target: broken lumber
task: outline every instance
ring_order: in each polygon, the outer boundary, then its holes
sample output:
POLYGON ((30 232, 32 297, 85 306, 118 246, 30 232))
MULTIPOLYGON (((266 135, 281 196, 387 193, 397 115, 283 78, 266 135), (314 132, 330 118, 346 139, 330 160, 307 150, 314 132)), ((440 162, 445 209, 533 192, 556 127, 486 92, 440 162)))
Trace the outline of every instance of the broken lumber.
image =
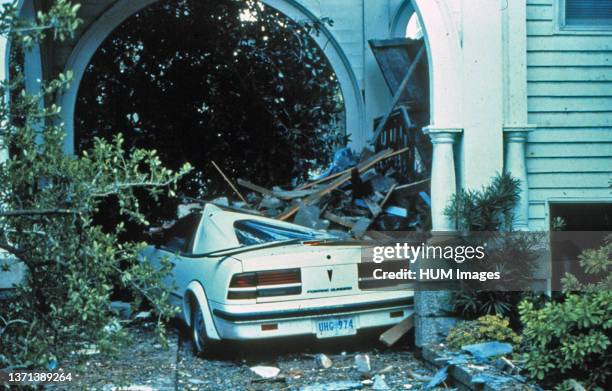
MULTIPOLYGON (((348 173, 344 174, 325 187, 305 198, 303 202, 304 205, 309 205, 319 200, 320 198, 336 189, 349 180, 351 177, 350 170, 348 173)), ((365 161, 360 163, 356 166, 359 172, 362 173, 368 170, 383 160, 405 152, 410 148, 404 148, 397 151, 393 151, 390 149, 386 149, 379 152, 365 161)), ((286 220, 298 211, 301 205, 294 205, 275 218, 282 220, 286 220)))
POLYGON ((379 340, 389 347, 396 343, 401 337, 414 327, 414 313, 413 313, 397 324, 380 335, 379 340))
POLYGON ((254 184, 248 181, 242 179, 238 179, 237 182, 239 185, 269 197, 273 197, 274 196, 272 191, 268 189, 254 184))
POLYGON ((234 185, 224 173, 218 165, 213 161, 211 161, 212 164, 219 173, 228 184, 231 188, 239 197, 244 203, 248 205, 249 204, 247 201, 234 185))
POLYGON ((430 178, 429 178, 415 182, 407 184, 400 185, 395 188, 395 193, 405 196, 418 194, 419 192, 429 190, 430 184, 430 178))

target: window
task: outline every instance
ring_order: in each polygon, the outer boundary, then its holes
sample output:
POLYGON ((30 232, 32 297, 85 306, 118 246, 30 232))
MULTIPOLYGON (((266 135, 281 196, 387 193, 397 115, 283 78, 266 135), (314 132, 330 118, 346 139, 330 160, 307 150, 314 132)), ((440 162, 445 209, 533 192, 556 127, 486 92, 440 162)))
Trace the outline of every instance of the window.
POLYGON ((242 245, 253 245, 285 240, 296 239, 308 240, 319 239, 326 239, 333 238, 332 235, 305 228, 303 230, 296 228, 290 228, 280 225, 276 225, 254 220, 239 220, 234 223, 235 232, 239 243, 242 245))
POLYGON ((193 246, 193 242, 202 214, 194 213, 180 219, 171 227, 165 231, 162 247, 166 250, 181 253, 189 253, 193 246))
POLYGON ((612 30, 612 0, 559 0, 559 26, 561 30, 612 30))

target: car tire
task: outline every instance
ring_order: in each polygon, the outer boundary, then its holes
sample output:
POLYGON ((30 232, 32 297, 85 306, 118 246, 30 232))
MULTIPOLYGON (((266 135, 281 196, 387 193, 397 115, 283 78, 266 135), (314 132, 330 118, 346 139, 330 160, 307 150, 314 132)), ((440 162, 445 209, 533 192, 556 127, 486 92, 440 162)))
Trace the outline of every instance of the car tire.
POLYGON ((208 349, 209 341, 206 331, 204 316, 202 312, 201 307, 199 303, 195 302, 192 308, 191 331, 191 336, 194 354, 201 357, 206 354, 208 349))

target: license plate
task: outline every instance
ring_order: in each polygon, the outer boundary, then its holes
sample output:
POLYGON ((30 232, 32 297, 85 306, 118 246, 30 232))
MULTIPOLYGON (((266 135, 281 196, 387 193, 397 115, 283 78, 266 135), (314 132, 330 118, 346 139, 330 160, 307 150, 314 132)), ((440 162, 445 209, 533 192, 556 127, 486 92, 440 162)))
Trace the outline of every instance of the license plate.
POLYGON ((354 318, 348 317, 344 317, 342 318, 327 318, 315 321, 316 333, 317 338, 326 338, 342 336, 352 335, 356 334, 356 329, 355 322, 354 318))

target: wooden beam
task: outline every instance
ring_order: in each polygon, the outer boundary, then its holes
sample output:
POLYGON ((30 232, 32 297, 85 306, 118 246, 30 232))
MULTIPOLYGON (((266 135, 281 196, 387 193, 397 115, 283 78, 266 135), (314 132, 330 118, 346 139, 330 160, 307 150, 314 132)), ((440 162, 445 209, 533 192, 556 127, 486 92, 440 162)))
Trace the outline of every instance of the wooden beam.
POLYGON ((395 189, 395 193, 401 196, 411 195, 418 194, 419 192, 428 190, 430 186, 430 178, 411 183, 397 186, 395 189))
POLYGON ((414 327, 414 313, 412 313, 402 321, 386 331, 380 335, 379 340, 389 347, 396 343, 401 337, 414 327))

